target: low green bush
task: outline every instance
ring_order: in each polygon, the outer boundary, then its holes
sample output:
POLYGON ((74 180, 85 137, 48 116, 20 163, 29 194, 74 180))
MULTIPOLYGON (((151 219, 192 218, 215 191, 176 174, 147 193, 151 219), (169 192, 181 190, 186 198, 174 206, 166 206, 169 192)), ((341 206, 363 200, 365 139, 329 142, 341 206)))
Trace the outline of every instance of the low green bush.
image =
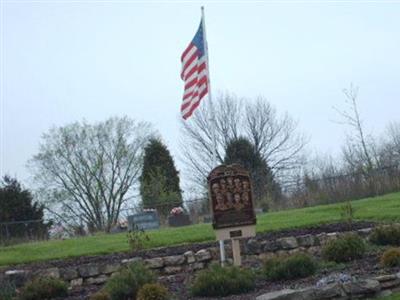
POLYGON ((355 259, 360 258, 365 254, 366 248, 365 243, 362 238, 355 234, 350 233, 333 240, 329 241, 322 249, 322 254, 325 259, 330 261, 334 261, 339 263, 342 262, 347 262, 355 259))
POLYGON ((140 262, 135 262, 123 268, 118 273, 110 278, 107 282, 103 290, 108 293, 111 300, 135 300, 137 296, 138 291, 144 284, 149 283, 155 283, 155 277, 154 273, 147 268, 140 262))
POLYGON ((285 257, 280 257, 274 258, 267 260, 264 264, 263 272, 267 279, 272 280, 293 279, 298 278, 302 278, 313 275, 317 269, 317 264, 313 258, 308 255, 304 254, 296 254, 291 256, 285 257))
POLYGON ((16 289, 15 285, 11 282, 7 280, 0 280, 0 300, 11 300, 15 297, 16 293, 16 289))
POLYGON ((18 300, 31 300, 46 299, 50 299, 58 297, 63 297, 67 295, 67 284, 63 281, 59 279, 51 277, 38 277, 29 282, 27 282, 21 290, 18 300))
POLYGON ((137 300, 167 300, 170 298, 169 295, 168 290, 163 286, 159 284, 145 284, 139 291, 137 295, 137 300))
POLYGON ((109 300, 111 299, 109 294, 104 290, 101 290, 96 293, 92 295, 91 294, 90 300, 109 300))
POLYGON ((191 291, 194 296, 215 297, 220 297, 235 294, 245 293, 255 288, 255 276, 253 272, 249 270, 233 266, 224 267, 214 264, 209 269, 200 271, 196 277, 191 287, 191 291))
POLYGON ((375 228, 372 232, 370 237, 370 241, 375 244, 380 245, 385 245, 400 246, 400 226, 398 225, 389 225, 385 226, 380 226, 375 228))
POLYGON ((318 263, 318 267, 319 271, 323 272, 326 271, 338 271, 342 270, 347 266, 343 263, 338 263, 334 261, 327 261, 323 260, 318 263))
POLYGON ((381 257, 380 261, 383 266, 386 267, 393 267, 400 266, 400 249, 398 248, 393 248, 386 250, 381 257))

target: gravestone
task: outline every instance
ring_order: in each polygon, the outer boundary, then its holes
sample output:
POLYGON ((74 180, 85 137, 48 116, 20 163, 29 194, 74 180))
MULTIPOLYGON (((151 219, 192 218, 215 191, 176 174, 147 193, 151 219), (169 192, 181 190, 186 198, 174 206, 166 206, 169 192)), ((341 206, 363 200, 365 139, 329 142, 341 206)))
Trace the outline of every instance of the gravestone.
POLYGON ((136 214, 128 216, 128 230, 133 230, 135 224, 137 227, 137 229, 143 230, 154 229, 158 229, 160 226, 160 220, 157 211, 153 210, 155 211, 149 211, 136 214))
POLYGON ((183 213, 176 215, 172 215, 168 216, 168 222, 169 226, 173 227, 177 227, 191 225, 191 223, 189 215, 185 213, 183 213))
POLYGON ((232 248, 234 256, 234 265, 240 265, 241 263, 239 239, 249 237, 255 236, 256 215, 254 209, 252 187, 250 179, 249 172, 241 166, 237 164, 231 165, 221 165, 212 170, 208 178, 209 195, 212 214, 212 222, 216 235, 217 240, 232 240, 232 248))

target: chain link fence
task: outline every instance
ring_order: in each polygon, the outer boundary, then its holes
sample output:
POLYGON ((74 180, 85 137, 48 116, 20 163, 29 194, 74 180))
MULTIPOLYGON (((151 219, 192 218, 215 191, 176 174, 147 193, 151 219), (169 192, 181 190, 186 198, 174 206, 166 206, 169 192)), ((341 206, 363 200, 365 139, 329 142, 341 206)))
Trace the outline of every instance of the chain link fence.
POLYGON ((41 219, 39 220, 29 220, 6 222, 0 222, 0 245, 8 245, 30 241, 45 240, 49 238, 49 228, 52 223, 46 223, 41 219))

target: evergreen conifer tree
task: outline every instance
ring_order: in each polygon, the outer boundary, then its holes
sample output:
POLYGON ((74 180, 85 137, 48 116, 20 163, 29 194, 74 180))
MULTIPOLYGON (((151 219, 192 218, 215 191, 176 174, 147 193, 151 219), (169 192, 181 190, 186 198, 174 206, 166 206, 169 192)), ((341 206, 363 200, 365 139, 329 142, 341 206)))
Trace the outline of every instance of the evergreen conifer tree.
POLYGON ((43 223, 43 211, 44 207, 37 202, 34 202, 30 191, 22 188, 20 183, 17 180, 6 175, 0 183, 0 223, 4 223, 0 227, 0 242, 7 242, 24 238, 34 239, 37 238, 46 238, 48 228, 52 223, 43 223))
POLYGON ((144 160, 143 165, 142 174, 140 178, 140 192, 142 199, 143 208, 156 208, 161 214, 166 215, 174 207, 182 205, 182 197, 179 182, 179 173, 176 169, 173 159, 167 147, 158 139, 151 139, 149 143, 145 148, 144 160))

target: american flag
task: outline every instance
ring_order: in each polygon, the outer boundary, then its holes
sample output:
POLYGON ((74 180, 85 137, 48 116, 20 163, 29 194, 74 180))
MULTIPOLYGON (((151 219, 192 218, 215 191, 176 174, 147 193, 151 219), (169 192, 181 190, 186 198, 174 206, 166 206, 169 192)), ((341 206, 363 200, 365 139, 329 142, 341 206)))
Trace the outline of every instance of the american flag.
POLYGON ((200 25, 193 39, 183 53, 181 57, 182 66, 181 77, 185 84, 184 89, 183 101, 181 107, 181 113, 184 120, 188 119, 199 105, 202 99, 206 96, 209 91, 209 82, 208 65, 207 48, 204 30, 204 18, 202 18, 200 25))

